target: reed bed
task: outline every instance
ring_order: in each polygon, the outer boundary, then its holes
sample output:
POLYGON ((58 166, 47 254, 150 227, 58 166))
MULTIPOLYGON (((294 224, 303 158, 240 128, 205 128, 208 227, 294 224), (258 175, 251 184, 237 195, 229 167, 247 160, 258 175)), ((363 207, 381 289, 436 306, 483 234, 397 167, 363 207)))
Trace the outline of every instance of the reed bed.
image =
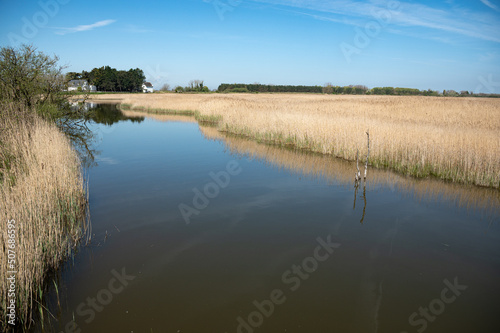
POLYGON ((6 307, 8 299, 7 292, 7 271, 13 270, 7 268, 7 220, 15 220, 16 230, 15 244, 16 298, 16 331, 31 326, 33 311, 43 312, 44 308, 42 304, 44 286, 47 282, 47 274, 56 269, 65 258, 69 255, 86 231, 87 201, 79 158, 66 137, 54 125, 43 120, 21 107, 10 104, 0 106, 0 144, 0 171, 2 175, 0 182, 0 215, 2 220, 0 238, 0 275, 2 279, 0 283, 1 321, 2 329, 13 328, 7 325, 6 307))
MULTIPOLYGON (((370 164, 376 167, 393 169, 403 174, 418 177, 434 176, 440 179, 469 184, 499 188, 500 184, 500 99, 391 96, 310 95, 306 94, 161 94, 145 95, 112 95, 120 99, 132 109, 155 110, 196 110, 200 115, 217 121, 219 130, 252 138, 258 141, 295 147, 354 161, 358 149, 361 157, 366 155, 366 130, 369 129, 371 141, 370 164)), ((103 95, 95 98, 107 98, 103 95)))
POLYGON ((155 120, 161 122, 181 122, 198 123, 194 117, 187 115, 172 114, 162 113, 154 113, 146 112, 125 110, 123 109, 120 111, 127 117, 132 118, 136 118, 147 117, 155 120))

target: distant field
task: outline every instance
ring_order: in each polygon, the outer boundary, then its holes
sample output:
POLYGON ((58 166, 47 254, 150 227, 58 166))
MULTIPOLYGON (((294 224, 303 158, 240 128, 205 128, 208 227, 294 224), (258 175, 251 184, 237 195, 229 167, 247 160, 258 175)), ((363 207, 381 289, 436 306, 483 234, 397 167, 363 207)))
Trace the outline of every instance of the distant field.
POLYGON ((358 148, 362 159, 366 154, 366 129, 370 131, 370 164, 379 167, 387 167, 402 173, 420 177, 432 175, 442 179, 498 188, 500 184, 500 99, 477 98, 414 97, 288 94, 115 94, 91 96, 94 101, 110 99, 121 102, 124 107, 147 110, 161 113, 165 110, 184 110, 199 111, 200 116, 220 120, 217 126, 219 130, 250 137, 264 142, 306 149, 354 161, 358 148))

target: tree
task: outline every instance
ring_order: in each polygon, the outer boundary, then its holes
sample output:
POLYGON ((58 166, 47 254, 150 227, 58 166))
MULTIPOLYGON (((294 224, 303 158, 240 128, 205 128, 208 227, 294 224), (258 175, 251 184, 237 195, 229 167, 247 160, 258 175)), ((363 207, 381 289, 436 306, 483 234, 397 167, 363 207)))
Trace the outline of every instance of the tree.
POLYGON ((66 81, 62 73, 64 67, 58 65, 58 56, 52 57, 40 52, 33 45, 23 45, 19 48, 5 47, 0 48, 0 103, 5 102, 19 106, 19 110, 36 113, 46 119, 54 122, 62 132, 66 134, 74 144, 81 156, 86 155, 89 159, 93 159, 93 152, 88 143, 92 135, 85 123, 91 118, 91 113, 82 108, 71 108, 67 100, 71 95, 66 90, 66 81))
POLYGON ((68 72, 65 77, 66 79, 66 81, 77 80, 78 80, 82 79, 82 75, 81 73, 73 72, 68 72))
POLYGON ((109 66, 105 66, 103 69, 103 80, 101 84, 101 90, 106 91, 114 91, 116 90, 117 76, 116 69, 113 69, 109 66))
POLYGON ((131 88, 129 91, 133 92, 136 91, 140 91, 142 88, 142 84, 145 82, 146 78, 142 69, 137 68, 135 69, 131 69, 128 71, 131 76, 132 84, 131 88))
POLYGON ((170 89, 170 85, 168 83, 164 83, 160 90, 160 91, 165 92, 169 91, 170 89))
POLYGON ((321 91, 325 94, 332 94, 334 93, 334 89, 332 83, 326 83, 323 88, 323 91, 321 91))
POLYGON ((65 100, 60 92, 64 90, 64 78, 62 74, 63 67, 56 64, 59 60, 57 56, 52 57, 40 52, 33 45, 23 45, 19 48, 5 47, 0 48, 0 99, 23 104, 29 108, 34 107, 40 107, 49 103, 58 104, 65 100))
POLYGON ((99 91, 122 91, 133 92, 140 91, 142 87, 142 84, 146 79, 143 71, 138 68, 126 71, 122 70, 117 70, 108 66, 104 66, 99 68, 94 68, 90 73, 83 71, 81 77, 88 80, 90 84, 95 85, 99 91))
POLYGON ((196 79, 197 80, 192 80, 190 81, 188 86, 185 89, 185 91, 193 91, 200 92, 204 91, 204 82, 205 81, 196 79))
POLYGON ((357 94, 366 94, 366 93, 369 89, 364 85, 356 85, 352 88, 354 89, 354 93, 357 94))
POLYGON ((455 90, 443 90, 443 96, 455 97, 459 95, 458 94, 455 90))

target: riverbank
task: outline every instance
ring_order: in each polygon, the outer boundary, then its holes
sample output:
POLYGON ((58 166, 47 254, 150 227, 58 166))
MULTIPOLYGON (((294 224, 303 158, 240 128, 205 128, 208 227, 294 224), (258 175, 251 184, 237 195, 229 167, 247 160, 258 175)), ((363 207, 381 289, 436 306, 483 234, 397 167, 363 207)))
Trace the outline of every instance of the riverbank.
POLYGON ((183 113, 197 115, 199 119, 207 119, 216 124, 218 130, 251 138, 261 142, 288 146, 334 156, 348 160, 356 160, 356 151, 360 151, 361 161, 366 155, 366 129, 370 131, 370 166, 385 168, 416 177, 431 177, 460 183, 499 188, 500 180, 500 99, 466 98, 374 96, 280 94, 114 94, 112 96, 100 95, 91 97, 94 102, 108 99, 119 100, 123 108, 142 110, 159 113, 183 113))
POLYGON ((38 117, 35 112, 24 107, 3 103, 0 107, 0 145, 0 213, 2 220, 1 229, 0 264, 0 274, 3 278, 0 283, 1 317, 1 326, 5 330, 21 331, 32 324, 33 315, 37 316, 45 311, 42 300, 45 285, 54 283, 46 278, 69 255, 86 231, 87 196, 80 166, 80 161, 68 138, 53 124, 38 117))

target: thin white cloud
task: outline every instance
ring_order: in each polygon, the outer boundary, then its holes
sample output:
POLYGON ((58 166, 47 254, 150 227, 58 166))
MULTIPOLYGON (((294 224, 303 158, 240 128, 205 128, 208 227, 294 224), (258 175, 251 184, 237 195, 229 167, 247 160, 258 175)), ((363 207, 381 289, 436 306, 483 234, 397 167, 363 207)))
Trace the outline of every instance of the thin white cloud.
POLYGON ((63 35, 70 33, 80 32, 85 31, 93 30, 93 29, 106 26, 116 22, 116 20, 113 20, 109 19, 107 20, 99 21, 95 23, 87 25, 80 25, 75 27, 63 28, 56 28, 58 31, 55 32, 56 34, 63 35))
POLYGON ((497 7, 496 5, 491 3, 490 1, 486 0, 480 0, 483 4, 496 11, 499 11, 498 5, 497 7))
MULTIPOLYGON (((400 1, 389 2, 381 0, 373 0, 366 2, 351 0, 328 1, 320 0, 295 0, 291 1, 279 0, 252 0, 262 3, 296 8, 316 12, 315 19, 324 19, 359 26, 375 19, 377 13, 390 13, 390 25, 397 26, 401 28, 415 27, 424 28, 476 38, 490 41, 499 42, 500 21, 490 14, 463 9, 452 6, 446 9, 434 8, 427 5, 400 1), (393 4, 394 8, 388 8, 389 4, 393 4)), ((484 4, 488 3, 490 8, 497 7, 486 0, 481 0, 484 4)))

